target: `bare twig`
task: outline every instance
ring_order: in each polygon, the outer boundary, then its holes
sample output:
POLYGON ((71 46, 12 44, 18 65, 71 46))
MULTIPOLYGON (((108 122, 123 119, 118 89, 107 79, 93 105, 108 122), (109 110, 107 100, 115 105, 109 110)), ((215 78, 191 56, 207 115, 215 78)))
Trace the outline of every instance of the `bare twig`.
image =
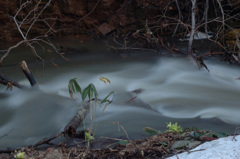
MULTIPOLYGON (((178 13, 178 17, 181 22, 182 20, 182 15, 181 10, 178 3, 178 0, 175 0, 176 6, 177 4, 178 13)), ((179 22, 176 27, 172 36, 174 36, 176 34, 179 24, 179 22)))
POLYGON ((195 17, 197 12, 196 5, 197 0, 191 0, 192 4, 192 10, 191 8, 192 16, 192 23, 190 36, 189 40, 188 49, 188 53, 189 55, 192 54, 192 46, 194 38, 196 23, 196 17, 195 17))
POLYGON ((102 0, 98 0, 97 2, 91 11, 83 17, 78 20, 78 22, 79 22, 83 20, 89 16, 89 15, 93 13, 96 8, 101 1, 102 0))
POLYGON ((26 43, 27 40, 23 40, 19 42, 15 45, 10 47, 9 47, 5 53, 1 58, 0 61, 0 65, 1 65, 3 61, 9 54, 12 50, 16 48, 25 43, 26 43))
POLYGON ((1 56, 0 60, 1 65, 5 58, 9 55, 12 50, 20 46, 21 45, 26 44, 26 46, 30 47, 31 50, 35 56, 39 59, 44 62, 44 59, 38 54, 34 45, 35 44, 40 45, 42 48, 41 43, 46 44, 51 47, 63 58, 63 54, 59 52, 57 48, 54 45, 48 38, 49 35, 55 32, 56 32, 52 27, 47 21, 47 20, 51 20, 55 18, 46 18, 42 19, 40 18, 43 13, 50 4, 52 0, 48 0, 44 5, 43 0, 38 0, 36 5, 34 6, 32 10, 29 11, 26 15, 19 18, 20 14, 25 8, 30 7, 33 2, 34 1, 28 0, 27 1, 20 5, 19 9, 18 10, 14 16, 10 16, 12 17, 18 31, 23 39, 19 42, 13 46, 10 47, 6 50, 1 50, 1 52, 5 53, 1 56), (32 38, 30 37, 30 33, 33 28, 33 26, 38 22, 43 22, 49 29, 47 32, 42 35, 37 36, 32 38))
POLYGON ((46 144, 50 144, 50 140, 51 141, 57 138, 62 135, 63 135, 63 132, 60 133, 52 137, 44 139, 41 141, 33 145, 27 147, 31 148, 35 148, 42 145, 46 144))
POLYGON ((225 19, 225 14, 222 6, 220 0, 216 0, 219 6, 222 16, 222 25, 223 31, 224 33, 225 19))
POLYGON ((206 0, 205 9, 204 13, 205 25, 205 34, 208 35, 208 16, 209 4, 209 0, 206 0))

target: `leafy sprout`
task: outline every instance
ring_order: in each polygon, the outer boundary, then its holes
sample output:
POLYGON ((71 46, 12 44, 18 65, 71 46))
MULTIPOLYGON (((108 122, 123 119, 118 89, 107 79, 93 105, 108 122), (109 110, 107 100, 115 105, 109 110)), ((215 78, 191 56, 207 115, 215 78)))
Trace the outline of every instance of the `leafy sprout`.
POLYGON ((94 140, 94 136, 90 133, 91 132, 85 131, 85 140, 90 141, 90 140, 94 140))
POLYGON ((81 95, 82 95, 82 101, 84 101, 88 95, 89 100, 91 101, 95 95, 95 99, 98 100, 98 95, 97 91, 95 87, 91 82, 83 91, 81 95))
MULTIPOLYGON (((82 99, 82 101, 86 101, 85 100, 88 96, 89 101, 91 101, 95 98, 96 101, 100 100, 99 99, 98 93, 96 88, 94 84, 91 83, 85 88, 83 90, 76 80, 78 78, 72 78, 74 79, 70 79, 69 82, 68 87, 69 93, 72 99, 77 98, 77 94, 79 93, 81 95, 82 99)), ((109 105, 111 102, 112 101, 108 100, 110 96, 114 94, 114 93, 112 90, 106 97, 101 100, 100 104, 102 104, 108 102, 109 105)), ((99 79, 105 83, 111 83, 109 79, 101 76, 99 79)))
POLYGON ((76 80, 78 78, 74 78, 70 80, 69 79, 68 90, 69 88, 69 93, 72 99, 75 98, 72 96, 76 96, 77 97, 76 93, 78 93, 82 94, 82 92, 81 88, 76 80))
MULTIPOLYGON (((90 117, 92 125, 91 128, 92 130, 93 124, 93 120, 95 112, 94 113, 93 110, 93 106, 95 107, 95 111, 96 111, 97 104, 100 105, 105 103, 104 107, 101 114, 102 114, 107 107, 112 101, 108 99, 115 93, 112 90, 107 96, 102 99, 104 100, 99 100, 99 96, 96 88, 94 84, 90 83, 88 86, 83 89, 81 87, 78 83, 77 80, 77 78, 74 78, 69 80, 68 87, 69 93, 72 99, 79 99, 78 96, 80 94, 82 101, 85 101, 87 98, 89 103, 90 109, 90 117), (93 103, 92 100, 96 101, 94 105, 93 103)), ((89 142, 87 143, 90 144, 90 140, 94 140, 94 132, 92 136, 91 132, 85 131, 85 140, 89 142)), ((110 80, 108 78, 101 76, 99 79, 106 84, 108 83, 111 84, 110 80)), ((85 128, 85 125, 84 126, 85 128)))
POLYGON ((14 158, 17 159, 25 159, 25 152, 23 152, 19 151, 15 156, 14 154, 14 158))
POLYGON ((167 128, 168 128, 167 132, 183 132, 182 127, 177 125, 179 124, 177 122, 174 124, 173 125, 170 121, 168 124, 167 122, 167 128))

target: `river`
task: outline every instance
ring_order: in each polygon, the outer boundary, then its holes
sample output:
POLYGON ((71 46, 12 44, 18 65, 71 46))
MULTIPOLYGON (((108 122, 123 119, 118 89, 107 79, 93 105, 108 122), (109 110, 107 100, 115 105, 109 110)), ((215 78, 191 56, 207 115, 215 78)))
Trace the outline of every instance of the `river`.
MULTIPOLYGON (((71 100, 68 91, 68 81, 72 78, 77 78, 77 80, 82 87, 86 87, 89 83, 93 83, 96 87, 101 99, 111 91, 114 91, 113 101, 106 109, 101 116, 101 112, 104 106, 98 107, 95 113, 94 124, 99 126, 96 131, 96 137, 104 136, 109 137, 122 138, 126 137, 125 130, 131 139, 138 138, 142 138, 148 135, 143 130, 144 127, 152 127, 162 132, 166 130, 166 122, 176 122, 184 128, 189 127, 196 127, 200 129, 209 129, 219 132, 225 132, 233 134, 236 127, 240 124, 239 107, 240 82, 238 79, 240 75, 239 66, 230 65, 217 59, 205 60, 210 72, 204 69, 198 69, 194 61, 189 58, 183 57, 172 57, 156 56, 156 53, 152 53, 147 51, 134 51, 130 54, 114 55, 110 54, 104 50, 97 51, 90 51, 90 53, 83 53, 87 50, 82 49, 82 55, 73 54, 69 56, 70 61, 66 61, 56 62, 59 67, 55 67, 49 64, 42 65, 41 63, 30 62, 29 66, 38 82, 38 88, 23 90, 15 88, 11 91, 6 91, 5 86, 0 86, 0 148, 15 147, 33 144, 44 138, 52 136, 62 131, 65 126, 74 115, 81 102, 71 100), (98 79, 102 76, 106 77, 111 80, 111 84, 105 84, 98 79), (143 90, 137 94, 132 91, 141 89, 143 90), (117 123, 121 124, 123 129, 119 128, 117 123)), ((0 68, 0 72, 8 77, 18 81, 22 84, 29 86, 28 82, 18 66, 8 63, 0 68)), ((85 124, 88 128, 91 124, 88 114, 85 124)), ((82 125, 79 129, 83 129, 82 125)))

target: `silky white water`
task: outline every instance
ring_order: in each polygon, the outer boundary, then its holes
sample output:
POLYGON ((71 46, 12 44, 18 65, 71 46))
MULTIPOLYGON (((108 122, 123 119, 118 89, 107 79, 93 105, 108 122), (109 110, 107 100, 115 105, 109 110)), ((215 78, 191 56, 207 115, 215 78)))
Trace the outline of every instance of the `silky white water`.
MULTIPOLYGON (((240 76, 239 67, 216 61, 205 61, 210 71, 210 73, 203 68, 199 70, 192 59, 186 58, 147 57, 143 58, 124 58, 120 57, 114 58, 104 57, 86 60, 81 60, 81 58, 73 58, 71 62, 60 63, 58 68, 46 65, 43 70, 42 66, 33 65, 29 65, 39 84, 39 89, 27 90, 19 90, 15 88, 11 91, 6 91, 4 86, 0 86, 0 148, 13 147, 32 144, 37 142, 42 139, 56 134, 62 131, 65 126, 74 115, 80 103, 72 100, 69 96, 68 89, 68 81, 72 78, 78 78, 77 80, 82 87, 86 87, 89 83, 93 83, 96 87, 101 98, 105 97, 110 91, 114 91, 113 103, 109 105, 101 116, 102 107, 97 109, 95 120, 95 124, 101 124, 96 131, 96 136, 119 137, 126 137, 124 131, 118 129, 117 123, 121 124, 131 138, 143 137, 147 134, 143 131, 143 127, 152 127, 161 131, 166 130, 166 122, 177 122, 183 127, 195 127, 217 131, 221 131, 230 133, 234 133, 235 126, 240 124, 239 107, 240 81, 236 79, 240 76), (98 79, 101 75, 111 80, 111 84, 105 84, 98 79), (142 89, 142 92, 138 94, 131 92, 138 89, 142 89)), ((23 74, 19 70, 17 66, 11 66, 0 68, 1 73, 25 85, 29 85, 23 74)), ((87 128, 91 123, 88 115, 86 123, 87 128)))

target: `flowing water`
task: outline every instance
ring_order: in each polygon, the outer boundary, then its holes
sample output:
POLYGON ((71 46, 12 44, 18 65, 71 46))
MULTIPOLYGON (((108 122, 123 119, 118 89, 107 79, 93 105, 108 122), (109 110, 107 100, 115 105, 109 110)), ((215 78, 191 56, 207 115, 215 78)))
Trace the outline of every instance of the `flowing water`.
MULTIPOLYGON (((66 62, 58 63, 58 68, 48 65, 43 67, 33 63, 29 65, 39 84, 39 89, 20 90, 14 87, 13 91, 5 91, 5 86, 0 86, 0 148, 4 149, 8 147, 16 147, 35 143, 44 138, 55 135, 63 130, 65 126, 74 115, 81 102, 72 101, 69 96, 68 89, 68 81, 72 78, 78 78, 77 80, 82 87, 86 87, 89 83, 93 83, 96 87, 101 99, 111 91, 114 91, 113 101, 101 115, 102 107, 98 107, 94 116, 95 122, 98 126, 96 133, 96 137, 104 136, 107 137, 126 137, 125 130, 131 138, 141 138, 147 135, 143 130, 144 127, 151 127, 161 131, 166 131, 166 122, 178 122, 183 128, 188 127, 193 127, 231 133, 230 134, 234 133, 235 127, 240 124, 239 106, 240 82, 238 79, 240 75, 239 67, 212 60, 205 61, 211 72, 198 68, 190 58, 180 58, 160 57, 145 53, 140 56, 109 56, 109 54, 103 53, 94 54, 90 57, 73 55, 71 57, 71 62, 66 62), (111 80, 111 84, 105 84, 98 79, 101 75, 111 80), (141 93, 135 93, 131 91, 142 89, 141 93), (121 124, 124 130, 118 125, 121 124)), ((11 65, 0 68, 1 73, 28 86, 28 82, 18 67, 11 65)), ((91 125, 88 114, 86 121, 86 128, 91 125)))

